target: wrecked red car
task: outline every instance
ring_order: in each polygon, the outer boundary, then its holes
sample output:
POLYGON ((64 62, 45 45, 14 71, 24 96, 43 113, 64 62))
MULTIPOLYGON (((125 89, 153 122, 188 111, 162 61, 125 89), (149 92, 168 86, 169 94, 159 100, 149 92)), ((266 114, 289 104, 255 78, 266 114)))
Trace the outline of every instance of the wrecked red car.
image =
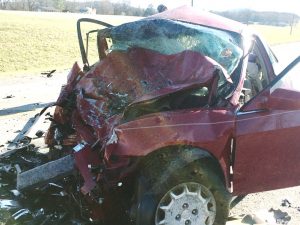
POLYGON ((62 89, 57 102, 51 125, 45 137, 53 161, 34 169, 18 174, 18 188, 22 190, 67 174, 76 167, 81 177, 79 192, 88 198, 92 209, 93 218, 106 224, 180 224, 216 225, 225 224, 229 211, 231 196, 240 196, 249 193, 299 185, 298 165, 292 161, 300 157, 297 140, 300 129, 300 84, 297 80, 300 56, 279 74, 275 74, 273 66, 278 61, 272 52, 259 36, 251 32, 242 24, 205 12, 198 12, 188 7, 182 7, 133 22, 115 26, 90 19, 80 19, 77 26, 81 53, 84 65, 83 70, 75 63, 68 76, 68 82, 62 89), (90 65, 81 32, 81 23, 97 23, 101 29, 92 30, 87 34, 96 33, 99 61, 90 65), (127 221, 115 222, 121 214, 127 221))

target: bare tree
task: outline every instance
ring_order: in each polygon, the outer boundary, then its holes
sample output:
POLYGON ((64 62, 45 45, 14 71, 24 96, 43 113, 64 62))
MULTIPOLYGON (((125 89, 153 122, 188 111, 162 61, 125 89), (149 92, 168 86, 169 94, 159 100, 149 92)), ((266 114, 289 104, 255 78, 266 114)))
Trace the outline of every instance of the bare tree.
POLYGON ((149 4, 144 13, 144 16, 149 16, 155 14, 157 12, 153 5, 154 4, 149 4))
POLYGON ((294 24, 295 26, 295 14, 293 14, 292 17, 290 24, 290 35, 292 35, 294 24))
POLYGON ((61 11, 65 9, 65 0, 53 0, 53 6, 57 9, 61 11))
POLYGON ((33 11, 34 9, 35 3, 36 5, 36 0, 27 0, 27 7, 28 11, 33 11))
POLYGON ((1 5, 0 3, 0 9, 8 9, 8 6, 10 1, 8 0, 0 0, 1 5))

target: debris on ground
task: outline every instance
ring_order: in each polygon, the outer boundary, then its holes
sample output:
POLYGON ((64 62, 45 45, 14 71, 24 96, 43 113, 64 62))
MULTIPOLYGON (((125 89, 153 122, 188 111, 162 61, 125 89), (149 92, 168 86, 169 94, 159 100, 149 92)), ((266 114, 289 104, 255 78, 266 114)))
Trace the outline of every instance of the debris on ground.
POLYGON ((78 177, 73 175, 65 178, 56 183, 50 183, 35 189, 34 191, 23 191, 21 192, 15 189, 16 183, 15 176, 18 170, 16 165, 20 164, 22 168, 27 170, 43 164, 48 160, 46 156, 37 152, 36 149, 26 149, 24 150, 15 152, 5 158, 1 158, 0 169, 0 173, 1 177, 0 182, 0 193, 1 197, 0 202, 0 224, 10 224, 10 225, 25 224, 92 224, 88 216, 89 208, 87 208, 85 200, 77 192, 78 177))
POLYGON ((273 215, 274 220, 275 218, 276 224, 288 224, 288 223, 291 219, 291 218, 288 214, 287 212, 284 212, 279 209, 276 210, 272 208, 268 211, 273 215))
POLYGON ((74 167, 74 161, 73 156, 69 155, 62 158, 55 160, 34 168, 30 170, 18 174, 17 179, 17 189, 20 190, 26 189, 30 187, 37 186, 37 184, 41 184, 42 183, 47 184, 49 180, 52 180, 58 177, 64 177, 67 175, 71 174, 75 168, 74 167))
POLYGON ((3 98, 4 99, 14 98, 15 96, 11 94, 12 95, 9 95, 3 98))
POLYGON ((42 137, 45 132, 41 130, 39 130, 34 134, 38 137, 42 137))
POLYGON ((291 219, 287 212, 284 212, 279 209, 276 210, 272 208, 268 210, 261 210, 254 214, 247 214, 240 218, 235 218, 233 217, 229 219, 231 220, 225 224, 227 225, 275 225, 279 224, 284 225, 288 225, 288 224, 291 219))
POLYGON ((40 73, 43 75, 45 75, 49 78, 52 77, 54 72, 56 72, 56 69, 53 70, 40 73))
MULTIPOLYGON (((48 113, 44 115, 39 113, 34 116, 30 118, 24 126, 22 130, 18 130, 14 133, 18 133, 18 134, 13 140, 7 141, 7 152, 3 154, 5 155, 10 154, 14 152, 14 151, 18 151, 26 148, 30 148, 32 146, 38 146, 38 145, 42 148, 44 144, 44 140, 40 139, 45 133, 49 126, 50 122, 47 118, 50 112, 48 112, 48 113), (40 140, 39 143, 35 143, 39 138, 40 140)), ((47 105, 43 110, 47 110, 51 111, 51 107, 49 110, 47 105)), ((52 102, 48 104, 51 106, 52 102)))
POLYGON ((291 204, 288 199, 283 199, 281 205, 281 206, 286 207, 291 207, 291 204))

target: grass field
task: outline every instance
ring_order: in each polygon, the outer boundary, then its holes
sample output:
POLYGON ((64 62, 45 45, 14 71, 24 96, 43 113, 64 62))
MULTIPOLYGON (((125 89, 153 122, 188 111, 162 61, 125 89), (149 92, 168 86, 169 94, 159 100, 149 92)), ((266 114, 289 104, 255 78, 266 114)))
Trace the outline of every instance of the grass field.
POLYGON ((271 26, 261 25, 251 25, 251 28, 255 30, 264 37, 270 45, 285 43, 294 42, 299 42, 300 40, 300 22, 297 26, 293 27, 293 30, 291 35, 290 32, 290 26, 284 27, 271 26))
MULTIPOLYGON (((88 16, 81 14, 47 13, 27 12, 5 11, 0 11, 0 74, 5 74, 37 72, 45 71, 55 69, 62 69, 69 68, 76 61, 81 62, 76 30, 76 22, 78 18, 88 16)), ((290 36, 289 27, 276 27, 253 25, 253 28, 263 35, 267 40, 271 44, 300 41, 300 25, 295 28, 292 36, 290 36)), ((116 25, 122 23, 134 20, 134 17, 110 16, 96 16, 97 19, 116 25)))
MULTIPOLYGON (((55 69, 69 68, 77 60, 81 61, 76 29, 76 23, 79 17, 87 17, 87 15, 74 14, 52 13, 20 12, 10 11, 0 11, 0 73, 31 72, 37 72, 55 69)), ((97 16, 98 19, 114 25, 134 20, 134 17, 102 16, 97 16)))

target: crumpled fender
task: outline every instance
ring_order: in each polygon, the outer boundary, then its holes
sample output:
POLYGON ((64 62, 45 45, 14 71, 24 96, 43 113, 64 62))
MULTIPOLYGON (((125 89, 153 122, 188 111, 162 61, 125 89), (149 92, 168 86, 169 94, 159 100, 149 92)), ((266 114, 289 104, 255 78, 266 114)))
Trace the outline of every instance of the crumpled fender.
POLYGON ((190 146, 206 150, 218 160, 226 177, 229 175, 230 155, 230 142, 233 135, 235 123, 234 122, 234 114, 230 111, 224 109, 208 110, 203 109, 201 110, 181 110, 174 112, 155 113, 127 123, 118 126, 114 129, 114 133, 108 143, 105 153, 105 158, 109 166, 111 157, 146 156, 157 150, 170 146, 177 146, 181 145, 190 146))

